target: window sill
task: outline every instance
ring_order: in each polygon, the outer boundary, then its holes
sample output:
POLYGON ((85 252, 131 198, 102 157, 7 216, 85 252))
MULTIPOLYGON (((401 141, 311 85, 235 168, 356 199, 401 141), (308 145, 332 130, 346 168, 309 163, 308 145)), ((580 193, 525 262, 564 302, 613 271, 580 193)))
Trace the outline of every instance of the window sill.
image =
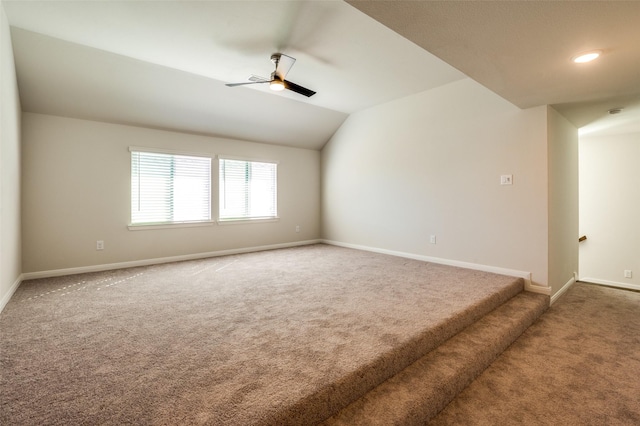
POLYGON ((200 221, 198 222, 190 222, 170 223, 148 224, 129 224, 127 228, 131 231, 137 231, 157 229, 166 229, 185 228, 196 227, 211 226, 217 223, 214 221, 200 221))
POLYGON ((238 224, 257 223, 264 223, 275 222, 279 221, 279 217, 274 217, 272 218, 249 218, 227 219, 222 219, 218 220, 218 225, 234 225, 238 224))

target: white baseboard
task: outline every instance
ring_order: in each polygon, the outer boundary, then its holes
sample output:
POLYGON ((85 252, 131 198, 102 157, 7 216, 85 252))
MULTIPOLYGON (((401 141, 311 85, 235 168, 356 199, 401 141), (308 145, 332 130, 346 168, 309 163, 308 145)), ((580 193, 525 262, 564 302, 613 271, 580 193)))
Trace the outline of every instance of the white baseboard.
POLYGON ((587 277, 581 277, 579 281, 607 286, 627 289, 636 290, 640 291, 640 285, 635 284, 631 284, 620 282, 605 280, 595 278, 587 277))
POLYGON ((44 278, 69 275, 92 272, 96 272, 142 266, 205 258, 236 254, 262 251, 300 246, 320 243, 322 240, 308 240, 302 241, 261 246, 224 250, 175 256, 114 263, 62 269, 33 272, 23 273, 22 280, 44 278))
POLYGON ((532 283, 530 279, 528 282, 525 278, 525 290, 531 292, 545 295, 550 296, 552 292, 552 288, 548 286, 544 286, 535 284, 532 283))
POLYGON ((550 304, 551 305, 557 301, 559 297, 563 295, 572 285, 576 283, 576 278, 577 274, 575 273, 574 273, 572 278, 557 292, 551 297, 550 304))
POLYGON ((395 251, 360 245, 345 243, 329 240, 322 240, 323 243, 338 246, 391 255, 428 262, 441 264, 469 269, 476 270, 510 276, 520 277, 524 279, 525 285, 525 290, 546 295, 551 295, 551 288, 544 286, 533 284, 531 278, 531 273, 529 272, 478 264, 454 260, 440 258, 395 251))
POLYGON ((12 285, 7 293, 0 300, 0 311, 1 313, 13 295, 20 285, 24 278, 23 274, 21 274, 12 285))

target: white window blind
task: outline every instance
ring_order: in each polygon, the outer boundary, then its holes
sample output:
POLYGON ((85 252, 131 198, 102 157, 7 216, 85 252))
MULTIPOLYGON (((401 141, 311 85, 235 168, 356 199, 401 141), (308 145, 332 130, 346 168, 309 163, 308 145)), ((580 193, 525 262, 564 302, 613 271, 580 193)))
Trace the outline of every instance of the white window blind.
POLYGON ((219 181, 220 185, 219 194, 219 220, 227 220, 273 218, 277 217, 277 163, 248 161, 220 158, 219 163, 219 181))
POLYGON ((131 224, 165 224, 204 221, 210 221, 211 193, 210 189, 211 179, 211 159, 207 157, 180 155, 163 153, 131 151, 131 224))

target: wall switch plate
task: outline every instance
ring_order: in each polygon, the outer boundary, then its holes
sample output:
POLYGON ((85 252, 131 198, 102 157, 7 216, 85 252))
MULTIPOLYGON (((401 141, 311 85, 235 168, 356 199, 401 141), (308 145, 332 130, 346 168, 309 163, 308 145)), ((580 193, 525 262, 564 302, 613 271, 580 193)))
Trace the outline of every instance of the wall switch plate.
POLYGON ((624 270, 624 277, 627 278, 632 278, 632 271, 630 270, 624 270))
POLYGON ((503 185, 512 185, 513 183, 513 175, 501 175, 500 180, 500 184, 503 185))
POLYGON ((104 241, 102 240, 97 240, 96 245, 96 250, 104 250, 104 241))
POLYGON ((298 225, 296 225, 295 230, 296 233, 299 233, 300 231, 300 226, 298 225))
POLYGON ((430 243, 432 244, 436 244, 436 235, 431 235, 430 238, 430 243))

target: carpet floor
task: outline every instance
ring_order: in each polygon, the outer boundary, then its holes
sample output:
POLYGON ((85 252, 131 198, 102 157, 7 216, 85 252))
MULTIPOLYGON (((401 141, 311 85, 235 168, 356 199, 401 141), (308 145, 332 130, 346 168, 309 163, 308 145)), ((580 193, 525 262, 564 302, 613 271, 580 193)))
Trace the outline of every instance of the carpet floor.
POLYGON ((534 322, 545 312, 549 305, 549 296, 527 292, 522 292, 495 309, 406 368, 321 424, 323 426, 422 426, 436 416, 534 322))
POLYGON ((480 426, 507 425, 640 425, 640 293, 636 292, 580 283, 574 285, 481 375, 428 424, 438 426, 461 425, 480 426))
POLYGON ((23 282, 0 315, 0 423, 15 425, 38 424, 195 424, 236 425, 308 424, 320 421, 391 376, 472 322, 522 290, 522 281, 499 275, 325 245, 317 245, 295 248, 23 282))

